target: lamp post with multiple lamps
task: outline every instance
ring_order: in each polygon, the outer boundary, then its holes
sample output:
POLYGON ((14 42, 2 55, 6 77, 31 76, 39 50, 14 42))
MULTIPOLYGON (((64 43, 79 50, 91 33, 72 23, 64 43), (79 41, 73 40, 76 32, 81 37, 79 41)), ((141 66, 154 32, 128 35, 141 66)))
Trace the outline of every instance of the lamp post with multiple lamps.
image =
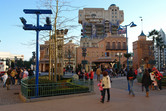
POLYGON ((37 25, 35 26, 31 24, 27 24, 27 21, 22 17, 20 17, 20 19, 23 24, 23 29, 26 30, 35 30, 36 32, 36 77, 35 82, 36 86, 36 90, 35 94, 36 92, 36 97, 38 97, 38 92, 39 94, 38 87, 39 79, 38 81, 39 75, 39 32, 42 30, 52 30, 52 27, 51 22, 49 17, 46 17, 46 24, 44 24, 44 26, 39 25, 39 15, 44 14, 52 14, 52 11, 50 10, 32 9, 25 9, 23 10, 25 14, 36 14, 37 16, 37 25))
MULTIPOLYGON (((127 56, 128 54, 128 39, 127 28, 128 26, 133 27, 137 26, 138 25, 134 24, 134 22, 131 22, 130 24, 123 26, 120 25, 118 29, 118 31, 119 31, 123 30, 124 27, 126 31, 126 37, 127 51, 127 56)), ((129 69, 129 61, 127 57, 127 72, 129 69)))

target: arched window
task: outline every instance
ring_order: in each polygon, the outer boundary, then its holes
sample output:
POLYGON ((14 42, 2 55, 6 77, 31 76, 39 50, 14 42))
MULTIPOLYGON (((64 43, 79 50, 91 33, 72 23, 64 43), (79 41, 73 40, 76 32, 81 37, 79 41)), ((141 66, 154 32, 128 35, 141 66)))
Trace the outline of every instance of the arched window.
POLYGON ((126 44, 126 42, 123 42, 123 49, 127 49, 126 44))
POLYGON ((110 42, 107 42, 106 47, 106 49, 110 49, 110 42))
POLYGON ((118 49, 121 49, 121 44, 122 43, 118 42, 118 49))
POLYGON ((112 44, 112 49, 116 49, 116 46, 114 41, 112 44))

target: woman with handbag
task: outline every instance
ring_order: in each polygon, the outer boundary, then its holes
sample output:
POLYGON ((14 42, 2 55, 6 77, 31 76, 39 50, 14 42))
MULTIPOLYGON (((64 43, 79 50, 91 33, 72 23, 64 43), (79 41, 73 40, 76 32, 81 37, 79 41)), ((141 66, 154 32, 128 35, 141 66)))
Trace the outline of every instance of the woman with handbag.
POLYGON ((107 71, 103 71, 103 75, 102 84, 103 90, 102 94, 103 92, 102 97, 103 95, 102 100, 101 102, 104 103, 105 95, 106 90, 107 92, 107 102, 111 101, 110 100, 110 91, 111 85, 110 78, 107 71))

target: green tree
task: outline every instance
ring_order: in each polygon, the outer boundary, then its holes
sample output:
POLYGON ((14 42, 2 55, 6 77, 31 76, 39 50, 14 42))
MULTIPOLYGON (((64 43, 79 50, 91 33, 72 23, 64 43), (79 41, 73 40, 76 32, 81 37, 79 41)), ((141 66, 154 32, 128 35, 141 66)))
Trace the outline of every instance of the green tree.
POLYGON ((20 59, 18 60, 17 61, 17 67, 23 67, 24 63, 25 62, 21 59, 20 59))

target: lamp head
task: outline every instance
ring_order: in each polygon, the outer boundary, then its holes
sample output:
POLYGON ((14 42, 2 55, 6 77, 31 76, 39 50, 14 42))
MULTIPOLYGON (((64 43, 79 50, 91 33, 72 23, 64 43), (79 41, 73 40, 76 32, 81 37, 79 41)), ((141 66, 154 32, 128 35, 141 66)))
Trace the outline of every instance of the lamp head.
POLYGON ((27 21, 24 19, 26 18, 20 17, 20 19, 24 26, 25 24, 26 26, 27 21))
POLYGON ((132 22, 130 27, 134 27, 138 25, 134 24, 134 22, 132 22))
POLYGON ((120 31, 124 29, 119 26, 118 29, 118 31, 120 31))
POLYGON ((46 23, 47 25, 51 25, 51 21, 49 17, 46 17, 46 23))

